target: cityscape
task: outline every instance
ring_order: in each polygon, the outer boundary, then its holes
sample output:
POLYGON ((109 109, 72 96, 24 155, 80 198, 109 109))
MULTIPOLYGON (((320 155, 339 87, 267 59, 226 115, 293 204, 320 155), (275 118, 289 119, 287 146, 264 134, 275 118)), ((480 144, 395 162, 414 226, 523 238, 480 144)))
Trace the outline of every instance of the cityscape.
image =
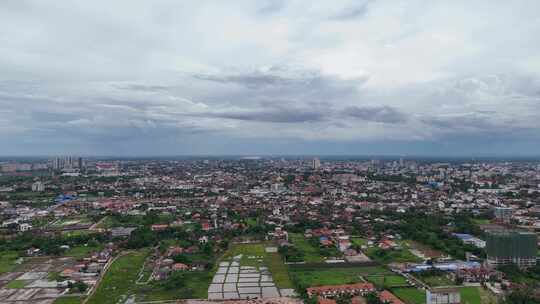
POLYGON ((452 0, 341 0, 323 1, 289 0, 182 1, 174 0, 1 0, 0 5, 0 304, 540 304, 540 1, 452 0))
POLYGON ((1 249, 0 303, 164 303, 184 299, 197 299, 197 303, 221 301, 255 301, 267 303, 450 303, 501 303, 505 297, 530 297, 531 304, 539 298, 540 168, 540 161, 520 160, 493 160, 332 157, 185 157, 166 159, 113 159, 61 156, 48 159, 2 160, 0 181, 1 249))

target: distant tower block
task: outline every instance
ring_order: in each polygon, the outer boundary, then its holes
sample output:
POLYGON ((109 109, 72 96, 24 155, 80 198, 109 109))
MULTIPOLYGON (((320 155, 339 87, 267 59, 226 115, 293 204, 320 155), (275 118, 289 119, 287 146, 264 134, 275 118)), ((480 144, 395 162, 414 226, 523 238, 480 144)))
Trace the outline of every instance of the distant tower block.
POLYGON ((312 161, 312 168, 313 170, 317 170, 321 167, 321 163, 319 159, 318 158, 314 158, 312 161))

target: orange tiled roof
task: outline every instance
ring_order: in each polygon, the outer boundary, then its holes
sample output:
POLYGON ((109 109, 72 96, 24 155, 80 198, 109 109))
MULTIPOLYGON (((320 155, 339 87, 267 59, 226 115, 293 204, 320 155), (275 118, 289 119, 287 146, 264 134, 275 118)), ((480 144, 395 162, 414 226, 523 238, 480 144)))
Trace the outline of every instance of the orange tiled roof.
POLYGON ((322 297, 318 297, 318 304, 336 304, 336 301, 332 299, 327 299, 322 297))
POLYGON ((310 293, 315 293, 336 292, 344 291, 359 290, 375 290, 374 285, 370 283, 355 283, 357 284, 337 285, 332 285, 316 287, 307 288, 307 292, 310 293))

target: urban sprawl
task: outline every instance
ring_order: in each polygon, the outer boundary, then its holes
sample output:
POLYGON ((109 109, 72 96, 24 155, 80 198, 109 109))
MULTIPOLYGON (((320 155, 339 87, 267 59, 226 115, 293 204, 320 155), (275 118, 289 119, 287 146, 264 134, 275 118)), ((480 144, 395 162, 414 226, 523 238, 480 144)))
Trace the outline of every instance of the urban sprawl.
POLYGON ((12 304, 185 303, 335 304, 386 303, 396 304, 513 303, 540 303, 540 270, 538 245, 540 229, 540 162, 528 160, 423 159, 419 158, 257 157, 142 159, 104 159, 63 156, 50 159, 5 159, 0 162, 0 303, 12 304))

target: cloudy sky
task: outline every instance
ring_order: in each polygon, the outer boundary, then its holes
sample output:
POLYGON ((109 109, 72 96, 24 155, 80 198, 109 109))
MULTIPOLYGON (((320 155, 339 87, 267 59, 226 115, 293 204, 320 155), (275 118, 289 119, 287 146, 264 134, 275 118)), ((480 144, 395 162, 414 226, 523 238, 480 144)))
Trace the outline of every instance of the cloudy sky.
POLYGON ((1 0, 0 5, 0 155, 39 155, 62 154, 99 155, 296 154, 484 155, 540 155, 540 1, 432 1, 377 1, 297 1, 293 0, 245 1, 104 1, 45 1, 1 0))

